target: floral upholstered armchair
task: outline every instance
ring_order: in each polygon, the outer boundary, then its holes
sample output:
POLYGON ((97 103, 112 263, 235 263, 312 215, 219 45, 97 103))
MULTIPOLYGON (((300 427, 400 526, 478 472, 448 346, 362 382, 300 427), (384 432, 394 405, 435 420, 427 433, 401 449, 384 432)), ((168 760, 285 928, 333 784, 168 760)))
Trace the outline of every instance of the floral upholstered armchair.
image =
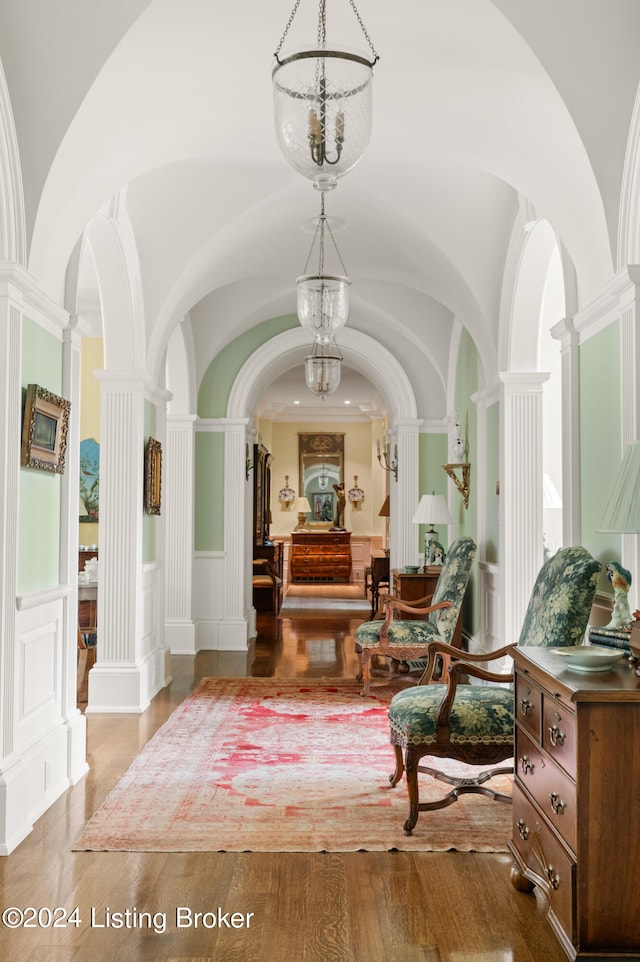
POLYGON ((476 553, 476 545, 471 538, 465 537, 459 539, 452 544, 446 557, 432 598, 424 598, 410 606, 391 596, 383 598, 385 619, 366 622, 355 631, 356 651, 360 654, 363 685, 362 695, 368 694, 370 682, 371 658, 372 654, 387 656, 396 661, 405 661, 425 656, 434 640, 442 641, 450 645, 454 633, 476 553), (392 618, 397 610, 421 615, 423 620, 402 620, 392 618))
MULTIPOLYGON (((513 681, 513 675, 489 671, 479 666, 509 654, 516 646, 510 645, 484 655, 470 655, 435 642, 430 647, 427 667, 419 686, 398 693, 391 701, 389 712, 391 740, 396 756, 396 769, 390 780, 392 786, 398 784, 405 770, 409 797, 409 815, 404 826, 405 833, 411 835, 420 811, 445 807, 467 792, 481 793, 500 801, 511 801, 510 797, 484 784, 495 775, 514 771, 511 766, 486 770, 474 778, 455 778, 436 769, 417 764, 423 756, 455 759, 473 765, 494 765, 512 758, 514 733, 514 692, 507 683, 513 681), (418 772, 425 772, 454 786, 442 799, 428 803, 419 802, 418 772), (449 659, 447 683, 429 684, 440 648, 444 649, 449 659), (465 683, 469 675, 485 681, 482 685, 465 683)), ((526 613, 518 646, 564 647, 582 644, 601 567, 583 547, 568 547, 560 550, 544 564, 537 577, 526 613)))

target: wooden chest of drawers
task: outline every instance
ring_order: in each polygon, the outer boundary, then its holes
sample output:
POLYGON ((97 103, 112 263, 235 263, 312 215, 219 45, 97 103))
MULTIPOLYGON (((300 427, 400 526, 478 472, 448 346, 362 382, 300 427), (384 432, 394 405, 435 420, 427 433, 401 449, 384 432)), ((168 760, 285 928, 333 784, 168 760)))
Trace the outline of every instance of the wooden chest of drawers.
POLYGON ((529 890, 536 884, 544 890, 548 901, 548 918, 569 959, 640 959, 640 914, 635 898, 640 850, 637 816, 640 793, 640 680, 625 660, 609 672, 583 674, 565 668, 560 658, 544 648, 515 649, 515 776, 513 794, 513 836, 509 846, 514 859, 511 878, 516 889, 529 890))
POLYGON ((350 582, 352 562, 350 542, 351 532, 293 532, 290 560, 290 581, 295 582, 350 582))

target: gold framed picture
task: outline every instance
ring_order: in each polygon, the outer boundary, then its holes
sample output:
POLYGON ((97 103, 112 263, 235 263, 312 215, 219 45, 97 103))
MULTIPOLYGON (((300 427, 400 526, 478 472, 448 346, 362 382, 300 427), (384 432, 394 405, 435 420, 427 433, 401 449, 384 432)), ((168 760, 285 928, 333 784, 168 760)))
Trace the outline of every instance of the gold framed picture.
POLYGON ((26 390, 22 435, 21 464, 26 467, 60 474, 64 473, 69 422, 70 402, 35 384, 29 384, 26 390))
POLYGON ((145 450, 145 476, 144 507, 147 514, 159 515, 161 511, 161 489, 162 455, 161 443, 149 436, 145 450))

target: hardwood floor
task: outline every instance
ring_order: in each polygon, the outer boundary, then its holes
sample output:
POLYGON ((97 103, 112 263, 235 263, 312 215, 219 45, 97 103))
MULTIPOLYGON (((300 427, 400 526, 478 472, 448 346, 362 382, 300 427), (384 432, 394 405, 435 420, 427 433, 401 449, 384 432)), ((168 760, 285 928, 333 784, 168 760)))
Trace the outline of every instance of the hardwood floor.
POLYGON ((309 962, 564 962, 565 957, 549 927, 536 896, 517 893, 509 883, 510 856, 502 854, 428 853, 280 854, 223 853, 173 854, 139 853, 71 853, 71 846, 85 823, 154 732, 202 676, 240 674, 295 677, 354 676, 357 669, 352 633, 361 620, 329 612, 325 618, 276 619, 260 614, 255 648, 246 656, 202 652, 195 657, 173 656, 173 680, 143 716, 87 715, 90 774, 48 809, 27 839, 9 856, 0 860, 2 908, 59 908, 68 914, 78 905, 79 926, 48 927, 46 913, 40 915, 41 927, 12 929, 0 924, 0 958, 18 962, 138 962, 309 962), (247 927, 226 927, 223 913, 253 913, 247 927), (216 927, 195 926, 196 913, 215 913, 216 927), (183 907, 181 928, 176 925, 176 908, 183 907))

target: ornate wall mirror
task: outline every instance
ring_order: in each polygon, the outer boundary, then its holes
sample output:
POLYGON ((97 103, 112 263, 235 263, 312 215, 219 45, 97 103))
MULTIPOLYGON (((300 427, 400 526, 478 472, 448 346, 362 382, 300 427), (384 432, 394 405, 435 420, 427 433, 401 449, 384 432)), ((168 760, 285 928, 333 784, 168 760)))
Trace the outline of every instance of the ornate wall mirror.
POLYGON ((307 497, 311 510, 307 517, 310 523, 329 527, 335 519, 336 509, 336 496, 333 485, 344 481, 344 434, 315 434, 299 433, 299 459, 300 463, 299 494, 307 497))

